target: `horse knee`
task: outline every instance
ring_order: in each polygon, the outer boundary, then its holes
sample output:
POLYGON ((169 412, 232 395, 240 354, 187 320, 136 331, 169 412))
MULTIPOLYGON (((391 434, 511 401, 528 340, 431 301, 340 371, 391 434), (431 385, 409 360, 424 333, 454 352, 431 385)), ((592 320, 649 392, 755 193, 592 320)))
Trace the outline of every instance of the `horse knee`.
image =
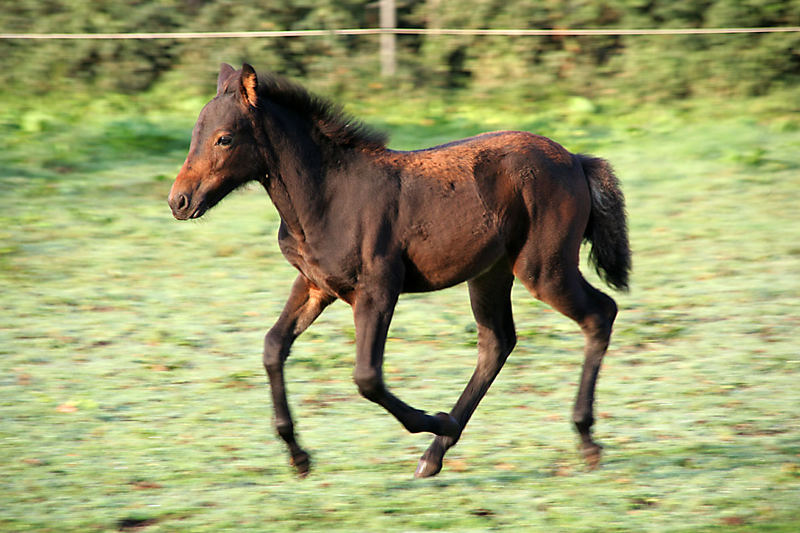
POLYGON ((499 358, 503 363, 515 346, 517 342, 516 334, 513 327, 508 329, 496 331, 490 331, 486 330, 480 331, 478 339, 478 347, 480 353, 489 355, 494 358, 499 358))
POLYGON ((277 420, 276 418, 275 424, 275 428, 279 436, 285 441, 289 441, 294 438, 294 426, 291 420, 287 420, 283 419, 277 420))
POLYGON ((576 408, 575 412, 573 414, 573 423, 580 435, 590 435, 593 426, 595 421, 591 411, 584 411, 586 410, 576 408))
POLYGON ((368 400, 375 402, 384 389, 383 380, 380 371, 371 368, 367 369, 361 369, 357 368, 354 373, 354 381, 361 395, 368 400))
POLYGON ((285 359, 284 352, 284 342, 280 335, 271 329, 265 336, 264 341, 264 346, 262 358, 263 365, 268 374, 279 370, 283 365, 285 359))

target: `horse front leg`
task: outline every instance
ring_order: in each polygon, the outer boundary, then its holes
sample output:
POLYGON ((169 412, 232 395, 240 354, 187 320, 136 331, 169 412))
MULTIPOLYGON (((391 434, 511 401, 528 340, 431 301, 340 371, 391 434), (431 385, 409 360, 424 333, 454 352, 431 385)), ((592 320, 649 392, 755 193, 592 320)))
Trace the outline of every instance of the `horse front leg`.
POLYGON ((357 354, 354 379, 361 395, 367 399, 380 405, 388 411, 411 433, 426 432, 453 437, 460 435, 461 428, 457 421, 447 413, 440 413, 429 415, 408 405, 388 391, 384 383, 382 368, 385 344, 389 326, 397 300, 398 292, 389 292, 381 289, 376 295, 361 290, 353 305, 356 330, 357 354))
POLYGON ((265 338, 263 356, 263 363, 269 380, 275 417, 275 424, 278 434, 287 444, 291 457, 291 463, 301 477, 307 476, 310 468, 310 456, 297 443, 292 419, 287 399, 283 368, 293 342, 319 315, 335 298, 325 293, 316 287, 303 275, 299 275, 294 282, 289 298, 280 316, 265 338))
MULTIPOLYGON (((478 363, 470 380, 450 413, 459 423, 463 429, 500 371, 516 343, 516 336, 512 314, 510 295, 514 279, 507 264, 503 261, 481 276, 468 282, 471 305, 478 329, 478 363)), ((438 436, 433 441, 420 460, 414 475, 419 478, 434 476, 441 470, 444 456, 448 449, 456 443, 459 438, 438 436)))

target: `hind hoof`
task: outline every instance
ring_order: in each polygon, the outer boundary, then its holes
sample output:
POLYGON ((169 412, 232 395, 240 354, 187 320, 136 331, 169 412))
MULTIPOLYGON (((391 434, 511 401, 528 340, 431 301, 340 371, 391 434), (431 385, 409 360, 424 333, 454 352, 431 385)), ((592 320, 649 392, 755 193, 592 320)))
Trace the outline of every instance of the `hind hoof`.
POLYGON ((594 470, 598 468, 601 461, 602 451, 603 447, 596 443, 591 443, 582 445, 581 452, 584 460, 590 470, 594 470))
POLYGON ((437 463, 423 458, 419 462, 416 470, 414 474, 414 478, 425 478, 434 476, 440 472, 442 467, 442 462, 437 463))
POLYGON ((303 478, 307 477, 310 471, 311 462, 309 454, 303 451, 291 457, 290 464, 294 467, 298 477, 303 478))

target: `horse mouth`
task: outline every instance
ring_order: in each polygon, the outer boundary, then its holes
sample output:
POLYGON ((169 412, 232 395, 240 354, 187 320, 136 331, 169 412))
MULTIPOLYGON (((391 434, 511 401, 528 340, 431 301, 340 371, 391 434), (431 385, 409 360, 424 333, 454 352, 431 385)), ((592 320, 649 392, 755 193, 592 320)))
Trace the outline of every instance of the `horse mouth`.
POLYGON ((178 220, 182 221, 192 219, 197 219, 204 215, 207 210, 208 210, 208 206, 206 202, 201 202, 193 211, 189 211, 190 208, 186 208, 181 210, 173 209, 173 216, 178 220))
POLYGON ((203 202, 196 208, 188 218, 191 219, 196 219, 201 217, 208 209, 207 205, 203 202))
POLYGON ((229 186, 223 188, 195 194, 181 194, 170 200, 170 205, 172 209, 174 217, 179 220, 197 219, 203 216, 207 211, 213 207, 232 190, 237 186, 229 186))

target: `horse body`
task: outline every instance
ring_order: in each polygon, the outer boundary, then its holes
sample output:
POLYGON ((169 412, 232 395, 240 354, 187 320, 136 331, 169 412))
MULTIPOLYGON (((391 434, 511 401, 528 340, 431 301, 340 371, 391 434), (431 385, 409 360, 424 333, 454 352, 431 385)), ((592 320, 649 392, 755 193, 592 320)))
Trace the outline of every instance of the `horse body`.
MULTIPOLYGON (((546 212, 545 206, 535 206, 539 198, 551 206, 556 199, 553 190, 560 191, 564 219, 577 228, 583 228, 589 213, 588 185, 579 163, 561 146, 548 139, 525 132, 495 132, 423 150, 403 152, 390 150, 369 154, 367 163, 361 161, 343 171, 327 174, 317 190, 304 190, 303 197, 326 197, 319 224, 324 228, 335 227, 337 231, 296 231, 304 236, 302 246, 293 233, 285 229, 280 236, 281 249, 289 261, 315 283, 347 301, 365 267, 375 253, 392 258, 402 270, 402 292, 423 292, 443 289, 471 279, 505 257, 512 264, 529 235, 547 236, 536 229, 536 213, 546 212), (547 193, 537 193, 537 189, 547 189, 547 193)), ((572 246, 577 257, 580 238, 572 246)))
POLYGON ((509 300, 513 280, 516 276, 533 295, 579 323, 586 337, 585 360, 573 417, 589 465, 597 465, 601 447, 591 439, 594 386, 617 309, 613 300, 587 283, 578 270, 578 251, 584 238, 593 242, 592 257, 610 285, 625 288, 630 264, 623 199, 611 169, 605 161, 571 153, 549 139, 524 132, 498 132, 476 136, 429 149, 405 152, 386 149, 384 137, 348 120, 328 103, 277 77, 261 83, 247 64, 239 72, 224 64, 219 76, 217 97, 204 108, 193 133, 189 154, 170 192, 169 202, 176 219, 197 218, 234 188, 250 180, 261 181, 280 215, 279 245, 286 259, 300 271, 281 315, 265 337, 264 362, 271 388, 277 430, 288 446, 294 467, 304 476, 309 470, 309 455, 298 445, 286 396, 283 369, 294 340, 338 297, 352 306, 356 328, 355 381, 362 396, 383 406, 411 432, 428 431, 437 436, 418 464, 417 477, 438 474, 446 450, 453 445, 517 341, 509 300), (385 340, 396 302, 401 293, 437 290, 468 281, 472 310, 478 326, 478 366, 452 411, 430 415, 401 402, 384 384, 382 370, 385 340))
POLYGON ((559 190, 565 196, 557 201, 571 202, 573 211, 589 213, 588 184, 568 152, 550 140, 524 132, 498 132, 478 136, 441 147, 403 154, 397 162, 404 170, 398 221, 401 228, 405 228, 405 246, 409 277, 407 291, 435 290, 451 286, 473 278, 505 257, 512 266, 529 236, 535 234, 536 217, 542 210, 535 205, 541 199, 551 203, 556 200, 553 194, 538 194, 537 189, 559 190), (550 151, 558 153, 560 158, 554 161, 545 155, 550 151), (553 172, 551 166, 561 167, 558 172, 553 172), (556 177, 562 183, 549 183, 556 177))

